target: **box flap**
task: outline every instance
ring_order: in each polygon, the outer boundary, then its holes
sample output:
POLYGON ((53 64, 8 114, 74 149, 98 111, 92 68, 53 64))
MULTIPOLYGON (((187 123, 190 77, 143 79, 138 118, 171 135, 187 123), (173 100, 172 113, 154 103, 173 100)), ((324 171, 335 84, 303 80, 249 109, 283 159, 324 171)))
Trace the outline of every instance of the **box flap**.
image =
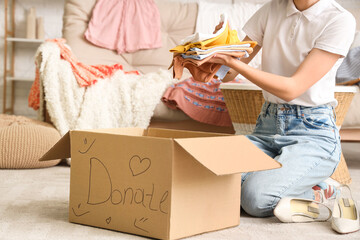
POLYGON ((57 159, 61 159, 68 158, 71 156, 70 147, 70 132, 67 132, 54 146, 39 159, 39 161, 44 161, 57 159))
POLYGON ((115 134, 120 135, 139 136, 144 136, 146 131, 145 129, 136 127, 125 127, 121 128, 106 128, 94 129, 78 130, 74 130, 73 132, 75 131, 99 133, 104 134, 115 134))
POLYGON ((211 171, 217 175, 222 175, 263 170, 269 169, 280 168, 281 164, 276 161, 263 152, 258 148, 249 140, 244 135, 238 135, 234 136, 226 136, 198 138, 194 138, 174 139, 180 146, 190 154, 199 162, 211 171))
POLYGON ((178 130, 170 129, 166 129, 156 128, 148 127, 146 136, 154 137, 171 138, 185 138, 204 137, 224 136, 227 136, 231 134, 217 133, 208 132, 194 131, 178 130))

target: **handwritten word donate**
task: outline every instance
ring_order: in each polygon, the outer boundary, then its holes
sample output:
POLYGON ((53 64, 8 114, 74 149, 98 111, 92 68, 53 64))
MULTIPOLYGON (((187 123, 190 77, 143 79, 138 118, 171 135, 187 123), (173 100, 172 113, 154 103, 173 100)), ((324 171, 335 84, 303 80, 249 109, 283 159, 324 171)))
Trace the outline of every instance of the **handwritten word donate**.
MULTIPOLYGON (((166 210, 167 202, 169 193, 168 191, 158 192, 154 183, 152 183, 152 187, 147 189, 145 188, 134 188, 130 186, 120 189, 113 189, 112 179, 107 168, 103 162, 97 158, 92 157, 94 158, 90 158, 90 179, 89 186, 88 199, 87 203, 91 205, 98 205, 106 203, 110 201, 114 205, 126 204, 131 205, 141 205, 146 208, 152 211, 159 211, 164 214, 169 214, 166 210)), ((131 168, 132 175, 136 176, 131 168)), ((138 156, 134 156, 130 161, 135 157, 138 158, 138 156)))

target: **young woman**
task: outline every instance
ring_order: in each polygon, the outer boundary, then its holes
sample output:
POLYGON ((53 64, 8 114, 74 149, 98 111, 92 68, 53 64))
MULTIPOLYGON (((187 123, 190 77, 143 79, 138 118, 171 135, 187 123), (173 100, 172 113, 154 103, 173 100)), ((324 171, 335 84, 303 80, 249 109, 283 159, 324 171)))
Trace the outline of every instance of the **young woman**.
MULTIPOLYGON (((262 89, 265 100, 254 131, 248 138, 266 153, 281 163, 283 168, 273 170, 243 174, 241 201, 243 209, 250 215, 261 217, 272 216, 273 211, 280 199, 284 197, 305 198, 320 201, 322 196, 319 191, 315 191, 313 187, 328 178, 336 168, 340 159, 341 150, 339 133, 335 124, 334 107, 338 104, 334 97, 335 77, 336 72, 348 50, 354 37, 355 29, 355 20, 352 15, 333 0, 271 0, 252 16, 243 29, 247 35, 244 40, 258 41, 258 45, 250 57, 240 61, 227 55, 217 54, 210 61, 230 66, 235 74, 239 73, 262 89), (262 70, 255 69, 247 65, 262 47, 262 70)), ((324 189, 327 197, 333 193, 328 189, 324 189)))

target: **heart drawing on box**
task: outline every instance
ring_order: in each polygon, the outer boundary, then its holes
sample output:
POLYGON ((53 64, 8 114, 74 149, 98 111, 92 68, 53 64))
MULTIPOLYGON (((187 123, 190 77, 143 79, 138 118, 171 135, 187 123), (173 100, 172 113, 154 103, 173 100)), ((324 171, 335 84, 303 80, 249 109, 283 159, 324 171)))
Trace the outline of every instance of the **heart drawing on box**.
POLYGON ((130 159, 129 163, 129 167, 131 171, 133 176, 137 176, 145 172, 150 168, 151 164, 151 160, 148 158, 141 158, 137 155, 135 155, 130 159))

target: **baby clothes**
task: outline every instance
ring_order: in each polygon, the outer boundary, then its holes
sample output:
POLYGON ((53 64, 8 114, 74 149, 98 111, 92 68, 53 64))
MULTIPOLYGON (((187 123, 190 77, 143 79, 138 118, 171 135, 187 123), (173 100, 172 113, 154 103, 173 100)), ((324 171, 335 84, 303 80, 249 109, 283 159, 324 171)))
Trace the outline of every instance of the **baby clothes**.
POLYGON ((217 46, 231 45, 246 44, 250 44, 250 47, 254 48, 257 44, 257 43, 253 41, 247 41, 241 42, 238 37, 237 31, 235 30, 231 30, 228 22, 227 22, 221 33, 212 38, 203 40, 198 42, 189 42, 183 45, 179 45, 171 49, 170 48, 170 52, 177 53, 184 53, 190 49, 191 48, 196 47, 202 49, 210 49, 217 46))
MULTIPOLYGON (((195 48, 191 48, 183 54, 187 55, 196 55, 209 54, 215 51, 235 51, 240 50, 238 51, 245 50, 249 50, 251 46, 251 44, 247 43, 246 44, 234 45, 226 45, 214 46, 208 49, 204 49, 193 47, 195 48)), ((252 48, 251 49, 252 51, 252 48)))
POLYGON ((180 56, 176 56, 173 60, 173 77, 176 79, 181 79, 184 67, 188 69, 195 80, 201 82, 207 82, 211 80, 214 76, 216 72, 220 69, 221 65, 220 64, 212 63, 206 63, 207 59, 202 60, 186 59, 185 59, 180 56))
MULTIPOLYGON (((190 51, 196 53, 194 54, 190 54, 184 53, 180 55, 185 59, 192 58, 190 59, 200 60, 204 59, 216 53, 224 53, 222 54, 229 53, 234 56, 238 54, 238 52, 243 57, 247 57, 249 56, 249 52, 253 52, 251 48, 244 48, 240 49, 221 49, 210 51, 205 51, 207 50, 202 51, 201 49, 197 51, 190 51), (245 53, 243 54, 240 53, 245 53)), ((188 50, 196 49, 197 48, 192 48, 188 50)))
POLYGON ((184 67, 188 69, 192 75, 194 80, 201 82, 207 82, 216 76, 219 78, 224 78, 230 68, 214 63, 208 63, 212 55, 216 53, 226 54, 239 59, 243 57, 248 57, 252 52, 257 43, 252 41, 247 41, 241 42, 238 37, 236 30, 231 30, 227 21, 220 30, 211 38, 196 42, 198 38, 196 34, 186 38, 181 42, 187 42, 183 45, 179 45, 169 51, 174 53, 172 65, 169 68, 173 67, 173 72, 174 78, 181 78, 184 67), (221 69, 218 75, 217 73, 221 69))
MULTIPOLYGON (((181 81, 169 87, 165 92, 161 100, 170 108, 175 109, 180 109, 191 118, 197 121, 208 124, 219 126, 232 126, 232 123, 223 96, 219 87, 222 80, 212 79, 205 83, 196 81, 191 76, 191 78, 181 81)), ((239 80, 232 80, 233 83, 237 82, 240 83, 239 80)))
POLYGON ((161 27, 160 14, 154 0, 98 0, 94 8, 91 19, 85 34, 86 39, 95 45, 117 51, 119 54, 127 52, 130 53, 142 49, 160 48, 162 46, 161 35, 161 27))
MULTIPOLYGON (((195 80, 201 82, 207 82, 211 80, 217 73, 222 66, 221 64, 207 62, 211 57, 211 55, 203 59, 184 58, 182 55, 178 55, 173 58, 173 77, 177 79, 181 79, 184 67, 187 68, 190 72, 195 80)), ((220 52, 223 54, 230 55, 237 58, 242 58, 248 53, 245 51, 241 51, 239 52, 220 52)))

